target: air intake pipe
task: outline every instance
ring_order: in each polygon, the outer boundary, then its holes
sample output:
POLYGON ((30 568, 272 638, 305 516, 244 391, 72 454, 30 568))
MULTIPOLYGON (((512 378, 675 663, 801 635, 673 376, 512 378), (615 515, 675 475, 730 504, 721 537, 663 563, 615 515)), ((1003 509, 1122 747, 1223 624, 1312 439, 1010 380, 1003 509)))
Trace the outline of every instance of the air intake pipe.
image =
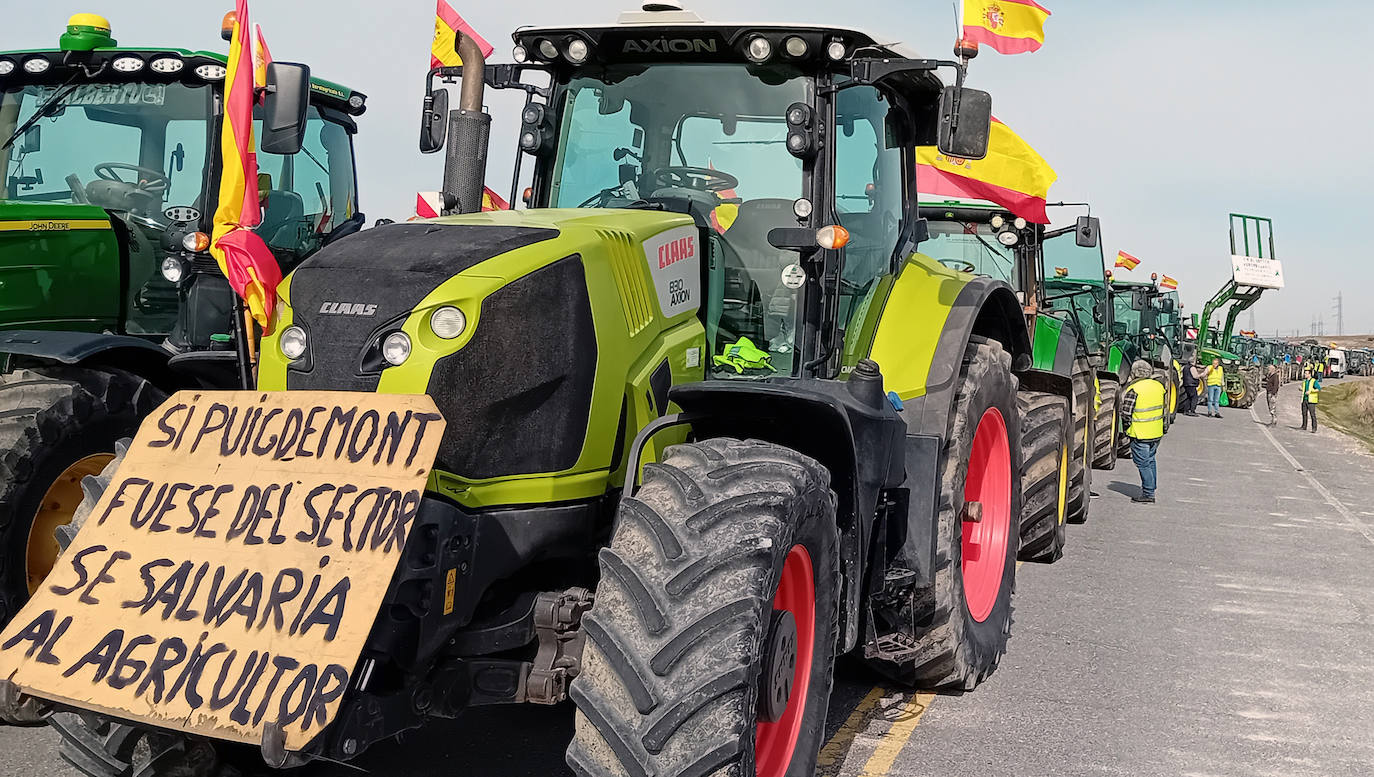
POLYGON ((443 215, 449 215, 480 212, 481 207, 488 151, 491 117, 483 111, 485 58, 479 44, 471 37, 460 32, 457 35, 456 49, 463 63, 463 70, 458 109, 450 112, 443 186, 443 215))

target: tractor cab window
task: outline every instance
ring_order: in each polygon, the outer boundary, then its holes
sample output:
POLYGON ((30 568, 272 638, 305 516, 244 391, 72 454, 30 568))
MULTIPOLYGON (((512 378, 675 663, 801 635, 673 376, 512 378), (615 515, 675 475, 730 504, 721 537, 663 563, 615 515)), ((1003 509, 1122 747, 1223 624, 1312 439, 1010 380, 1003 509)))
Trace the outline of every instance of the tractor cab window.
POLYGON ((983 222, 966 222, 932 219, 929 223, 929 239, 921 244, 920 251, 947 267, 962 272, 989 277, 1005 281, 1015 289, 1020 289, 1020 271, 1013 250, 999 243, 990 224, 983 222))
POLYGON ((886 129, 890 104, 875 87, 861 86, 839 91, 836 105, 835 176, 835 207, 839 223, 851 234, 845 250, 842 276, 840 320, 854 327, 853 314, 865 308, 860 303, 876 290, 878 279, 891 272, 893 257, 902 226, 904 197, 902 150, 888 142, 886 129))
POLYGON ((1048 238, 1042 242, 1043 275, 1048 306, 1055 315, 1073 322, 1083 333, 1085 342, 1093 349, 1101 341, 1106 323, 1104 319, 1105 309, 1101 302, 1105 297, 1104 270, 1101 247, 1085 247, 1077 245, 1074 232, 1070 231, 1048 238))
POLYGON ((550 207, 658 207, 690 215, 707 236, 704 266, 702 314, 716 375, 724 377, 762 377, 793 372, 798 292, 783 283, 783 271, 797 260, 797 254, 770 246, 766 237, 773 228, 797 226, 793 203, 804 194, 802 163, 787 152, 785 116, 789 104, 810 101, 810 81, 784 65, 763 68, 740 65, 618 65, 571 80, 555 98, 560 104, 559 144, 546 175, 550 207))
POLYGON ((357 208, 354 164, 351 135, 344 126, 327 118, 318 107, 311 107, 308 112, 304 141, 300 153, 288 156, 259 152, 257 156, 259 171, 259 190, 263 207, 262 222, 256 230, 277 256, 284 271, 288 271, 320 247, 331 232, 355 216, 357 208))

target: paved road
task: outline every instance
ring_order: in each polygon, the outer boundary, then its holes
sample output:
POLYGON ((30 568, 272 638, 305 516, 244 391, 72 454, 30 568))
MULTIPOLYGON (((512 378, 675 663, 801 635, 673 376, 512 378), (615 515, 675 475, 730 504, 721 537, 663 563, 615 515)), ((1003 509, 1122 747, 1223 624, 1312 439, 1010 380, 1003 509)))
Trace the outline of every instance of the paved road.
MULTIPOLYGON (((1182 418, 1162 447, 1160 502, 1149 507, 1129 503, 1139 481, 1129 461, 1095 475, 1096 498, 1088 525, 1071 528, 1068 555, 1056 565, 1020 567, 1012 648, 995 676, 971 695, 937 697, 888 691, 853 666, 842 670, 832 705, 822 771, 828 777, 1176 775, 1180 777, 1364 777, 1374 766, 1374 663, 1368 659, 1374 640, 1374 499, 1374 456, 1336 432, 1299 433, 1296 386, 1285 387, 1278 425, 1264 428, 1246 411, 1227 411, 1223 420, 1182 418)), ((504 709, 417 734, 371 751, 360 765, 377 775, 502 777, 566 775, 561 753, 572 724, 567 709, 504 709)), ((0 730, 0 776, 70 777, 51 753, 51 734, 44 730, 0 730)), ((358 773, 333 767, 310 769, 311 777, 358 773)))

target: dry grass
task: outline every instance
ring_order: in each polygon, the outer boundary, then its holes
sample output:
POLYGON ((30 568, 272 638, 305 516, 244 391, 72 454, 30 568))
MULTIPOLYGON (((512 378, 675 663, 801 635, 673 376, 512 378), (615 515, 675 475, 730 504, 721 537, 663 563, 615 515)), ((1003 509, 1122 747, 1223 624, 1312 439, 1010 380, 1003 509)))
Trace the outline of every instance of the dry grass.
POLYGON ((1338 429, 1358 438, 1374 450, 1374 379, 1336 383, 1330 382, 1323 388, 1319 412, 1325 422, 1338 429))

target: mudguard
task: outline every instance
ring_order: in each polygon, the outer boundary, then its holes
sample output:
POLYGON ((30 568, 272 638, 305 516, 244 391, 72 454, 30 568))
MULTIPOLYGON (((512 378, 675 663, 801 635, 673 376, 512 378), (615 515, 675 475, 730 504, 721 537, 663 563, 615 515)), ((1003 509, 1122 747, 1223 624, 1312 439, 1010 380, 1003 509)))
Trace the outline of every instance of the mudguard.
POLYGON ((0 333, 0 357, 8 370, 18 356, 27 361, 45 361, 68 365, 84 365, 125 369, 145 377, 163 389, 179 387, 174 371, 168 364, 174 355, 152 342, 132 336, 64 331, 30 330, 16 330, 0 333))

